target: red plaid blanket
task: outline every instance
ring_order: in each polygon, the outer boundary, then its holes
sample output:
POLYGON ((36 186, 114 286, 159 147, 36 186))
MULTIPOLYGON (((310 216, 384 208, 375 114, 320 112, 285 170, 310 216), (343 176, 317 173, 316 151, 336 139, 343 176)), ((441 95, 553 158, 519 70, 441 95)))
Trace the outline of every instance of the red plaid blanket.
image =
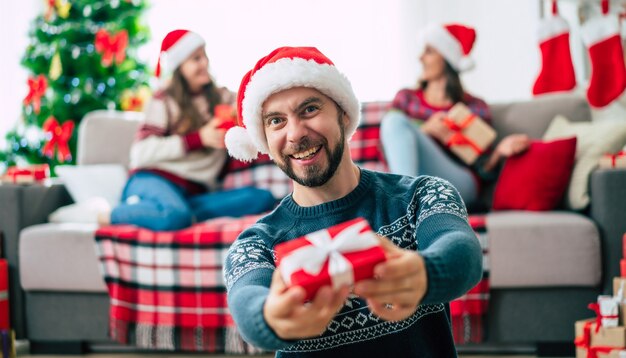
POLYGON ((482 247, 483 257, 483 278, 478 284, 464 295, 450 303, 450 309, 454 340, 456 344, 481 343, 485 339, 484 320, 487 310, 489 298, 489 286, 488 245, 485 218, 485 215, 470 215, 469 222, 477 235, 482 247))
MULTIPOLYGON (((261 350, 244 342, 236 329, 227 307, 226 292, 222 276, 222 263, 228 249, 241 231, 256 222, 259 216, 251 216, 240 219, 220 218, 196 225, 188 229, 172 232, 155 232, 127 225, 104 227, 96 232, 97 251, 110 297, 110 309, 109 332, 111 338, 121 343, 150 349, 196 351, 219 353, 260 353, 261 350)), ((486 312, 488 295, 488 282, 486 276, 481 283, 465 295, 450 304, 454 336, 456 344, 481 342, 483 338, 483 317, 486 312)), ((479 236, 484 238, 484 218, 471 216, 470 221, 479 236)))
POLYGON ((97 253, 99 258, 110 298, 109 336, 120 343, 151 349, 196 351, 223 353, 259 353, 259 349, 244 342, 238 333, 227 308, 226 293, 222 273, 222 263, 228 249, 240 232, 258 220, 258 216, 251 216, 240 219, 222 218, 195 225, 190 228, 173 232, 157 232, 126 225, 103 227, 96 232, 97 253))

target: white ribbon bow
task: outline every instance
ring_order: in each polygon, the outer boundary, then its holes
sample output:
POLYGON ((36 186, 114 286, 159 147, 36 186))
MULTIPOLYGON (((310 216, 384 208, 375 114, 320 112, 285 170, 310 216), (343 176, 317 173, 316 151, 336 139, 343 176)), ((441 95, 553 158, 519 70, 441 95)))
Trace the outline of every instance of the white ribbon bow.
POLYGON ((373 231, 359 232, 367 225, 367 221, 360 221, 346 228, 337 234, 333 239, 327 230, 321 230, 304 236, 312 245, 304 246, 293 251, 281 260, 279 269, 283 278, 287 284, 291 284, 291 275, 301 269, 311 275, 318 275, 326 261, 329 261, 328 272, 331 278, 332 287, 336 289, 345 285, 350 285, 354 283, 354 272, 352 264, 342 254, 369 249, 380 244, 373 231))

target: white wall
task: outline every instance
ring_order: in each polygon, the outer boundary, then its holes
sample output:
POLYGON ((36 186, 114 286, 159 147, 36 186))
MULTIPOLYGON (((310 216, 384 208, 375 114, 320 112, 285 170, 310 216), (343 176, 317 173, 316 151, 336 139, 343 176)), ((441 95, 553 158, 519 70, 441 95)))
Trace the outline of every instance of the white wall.
POLYGON ((19 64, 28 44, 27 32, 31 21, 42 7, 43 1, 39 0, 22 0, 18 1, 0 0, 0 118, 0 143, 4 142, 4 134, 13 127, 21 112, 21 102, 28 92, 26 83, 28 74, 19 64))
MULTIPOLYGON (((219 0, 154 0, 145 17, 152 30, 152 41, 141 49, 140 55, 152 65, 156 64, 161 39, 172 28, 186 28, 199 32, 208 40, 207 50, 211 61, 211 70, 219 83, 237 91, 241 77, 261 57, 276 47, 284 45, 313 45, 323 51, 351 80, 360 100, 390 100, 399 88, 414 85, 420 70, 416 39, 417 31, 430 22, 464 22, 477 27, 478 37, 473 55, 478 66, 462 78, 468 90, 492 102, 529 98, 533 81, 539 69, 539 51, 535 36, 539 15, 539 0, 340 0, 219 0)), ((27 44, 27 27, 42 6, 42 0, 2 1, 0 3, 0 33, 2 37, 0 96, 3 107, 0 117, 0 136, 19 119, 22 98, 27 94, 26 82, 27 72, 18 64, 27 44)))

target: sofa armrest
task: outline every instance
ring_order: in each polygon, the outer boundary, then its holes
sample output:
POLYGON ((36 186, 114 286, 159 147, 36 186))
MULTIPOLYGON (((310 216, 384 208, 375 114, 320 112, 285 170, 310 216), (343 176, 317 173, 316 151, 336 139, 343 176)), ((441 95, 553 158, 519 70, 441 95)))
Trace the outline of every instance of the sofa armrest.
POLYGON ((64 186, 60 184, 40 185, 42 184, 21 185, 1 183, 0 188, 0 229, 4 237, 4 247, 2 251, 8 260, 9 268, 9 288, 10 316, 12 328, 15 329, 17 338, 26 338, 24 307, 24 296, 19 282, 18 241, 20 231, 25 227, 46 222, 49 214, 60 207, 72 203, 72 200, 64 186))
POLYGON ((603 292, 606 294, 612 294, 612 283, 613 277, 621 275, 619 271, 620 260, 622 257, 622 238, 626 231, 626 169, 599 169, 591 173, 590 195, 591 193, 591 217, 597 224, 601 235, 602 245, 602 256, 603 292))

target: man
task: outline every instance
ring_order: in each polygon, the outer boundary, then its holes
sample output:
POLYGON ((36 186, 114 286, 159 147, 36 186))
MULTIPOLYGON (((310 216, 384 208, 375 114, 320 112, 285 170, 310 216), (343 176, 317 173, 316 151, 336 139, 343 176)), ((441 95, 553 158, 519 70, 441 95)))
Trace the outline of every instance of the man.
POLYGON ((238 111, 243 123, 227 132, 226 145, 232 155, 243 160, 255 159, 257 151, 269 154, 273 160, 293 181, 294 189, 273 212, 242 233, 229 251, 224 268, 229 307, 243 337, 254 345, 277 352, 278 357, 383 357, 447 357, 456 355, 448 318, 445 309, 447 303, 473 287, 481 278, 481 249, 475 236, 468 224, 466 211, 457 191, 446 181, 432 177, 408 177, 374 172, 359 168, 351 161, 348 141, 359 123, 359 103, 346 77, 338 71, 332 62, 315 48, 298 48, 282 47, 263 58, 243 78, 238 95, 238 111), (287 287, 275 267, 273 248, 278 244, 357 217, 365 217, 380 239, 388 261, 375 266, 375 278, 358 282, 353 288, 343 287, 338 290, 323 286, 310 302, 306 302, 303 287, 287 287))

